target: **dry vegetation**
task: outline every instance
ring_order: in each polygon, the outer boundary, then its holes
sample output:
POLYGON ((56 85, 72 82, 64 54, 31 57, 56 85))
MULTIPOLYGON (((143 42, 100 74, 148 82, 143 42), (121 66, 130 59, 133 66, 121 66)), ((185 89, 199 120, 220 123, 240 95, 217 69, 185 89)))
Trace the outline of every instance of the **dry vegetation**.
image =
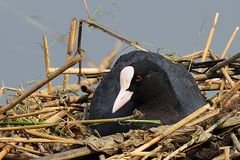
POLYGON ((192 74, 199 86, 199 88, 205 95, 210 91, 216 91, 216 95, 209 99, 204 106, 184 119, 173 125, 169 126, 162 126, 145 131, 137 130, 132 130, 127 133, 120 133, 104 137, 96 137, 88 130, 87 126, 96 123, 101 123, 122 122, 136 118, 138 115, 116 119, 98 120, 84 120, 86 114, 94 92, 93 84, 98 84, 101 77, 109 71, 109 67, 119 51, 116 47, 102 62, 98 68, 82 68, 81 62, 85 52, 82 48, 81 43, 82 27, 85 25, 98 29, 134 47, 139 50, 148 51, 136 42, 115 33, 94 21, 89 16, 89 20, 80 20, 78 24, 76 17, 72 20, 69 34, 68 49, 66 63, 62 66, 58 68, 53 68, 50 64, 47 37, 43 36, 43 44, 45 56, 46 78, 27 91, 22 88, 16 89, 4 86, 1 87, 0 93, 3 94, 10 91, 14 91, 14 96, 10 99, 6 105, 1 106, 0 111, 1 126, 0 131, 0 144, 1 148, 0 155, 0 159, 68 159, 79 157, 91 156, 84 159, 91 159, 96 156, 102 159, 145 159, 149 158, 154 159, 164 160, 187 157, 191 159, 194 156, 200 159, 212 159, 216 160, 225 159, 231 159, 240 157, 240 144, 238 140, 239 132, 240 117, 238 111, 240 97, 239 96, 240 80, 239 82, 240 65, 239 61, 240 53, 234 54, 231 58, 226 58, 227 52, 239 29, 238 26, 233 33, 222 54, 218 57, 210 48, 211 43, 218 17, 217 12, 204 50, 190 54, 174 60, 174 62, 183 64, 192 74), (51 80, 60 75, 64 74, 63 87, 55 87, 51 84, 51 80), (69 84, 69 76, 73 74, 80 75, 77 84, 69 84), (75 92, 79 89, 83 91, 80 96, 75 92), (70 68, 77 63, 79 63, 79 68, 70 68), (44 85, 48 85, 47 88, 40 90, 44 85), (77 47, 75 47, 75 39, 77 39, 77 47), (73 56, 74 49, 77 53, 73 56))

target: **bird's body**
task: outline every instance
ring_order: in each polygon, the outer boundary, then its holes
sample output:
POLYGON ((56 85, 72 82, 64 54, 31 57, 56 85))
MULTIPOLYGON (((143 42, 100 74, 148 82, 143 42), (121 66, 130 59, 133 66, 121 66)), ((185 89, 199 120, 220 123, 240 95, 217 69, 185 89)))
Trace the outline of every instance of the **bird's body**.
MULTIPOLYGON (((124 55, 119 58, 111 70, 103 79, 97 88, 95 92, 89 113, 89 119, 100 119, 122 117, 132 115, 134 109, 136 108, 145 114, 145 119, 161 119, 166 124, 171 124, 177 122, 191 113, 204 104, 204 98, 199 91, 193 78, 183 66, 171 62, 159 54, 153 53, 147 53, 139 51, 135 51, 124 55), (120 81, 127 84, 121 84, 120 88, 120 81)), ((114 123, 95 127, 102 135, 106 135, 118 132, 125 132, 132 128, 146 129, 153 126, 151 125, 127 125, 114 123)))

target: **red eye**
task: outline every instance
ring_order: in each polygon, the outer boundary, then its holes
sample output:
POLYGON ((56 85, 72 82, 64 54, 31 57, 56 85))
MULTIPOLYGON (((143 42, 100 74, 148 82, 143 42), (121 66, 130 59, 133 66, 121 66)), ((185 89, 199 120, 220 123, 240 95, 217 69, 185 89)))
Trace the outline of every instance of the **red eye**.
POLYGON ((141 76, 136 76, 135 79, 135 81, 139 82, 143 80, 143 77, 141 76))

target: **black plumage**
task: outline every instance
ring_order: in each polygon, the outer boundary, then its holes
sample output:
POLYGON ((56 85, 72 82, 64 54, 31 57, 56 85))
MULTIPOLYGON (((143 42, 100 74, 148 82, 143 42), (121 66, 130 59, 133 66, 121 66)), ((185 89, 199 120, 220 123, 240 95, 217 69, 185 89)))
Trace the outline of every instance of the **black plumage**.
MULTIPOLYGON (((177 122, 191 113, 204 104, 205 100, 198 89, 193 77, 189 74, 185 68, 179 64, 175 64, 157 53, 146 53, 139 51, 134 51, 120 57, 111 70, 102 80, 95 92, 89 112, 89 119, 97 119, 123 117, 132 115, 133 110, 136 108, 145 114, 145 119, 161 119, 166 124, 171 124, 177 122), (115 100, 119 93, 120 89, 120 73, 127 65, 134 69, 134 74, 131 80, 131 83, 127 90, 133 93, 130 100, 122 107, 113 113, 113 107, 115 100)), ((151 125, 127 125, 114 123, 112 124, 107 124, 96 127, 100 134, 105 135, 112 134, 118 132, 125 132, 132 128, 146 129, 153 126, 151 125)))

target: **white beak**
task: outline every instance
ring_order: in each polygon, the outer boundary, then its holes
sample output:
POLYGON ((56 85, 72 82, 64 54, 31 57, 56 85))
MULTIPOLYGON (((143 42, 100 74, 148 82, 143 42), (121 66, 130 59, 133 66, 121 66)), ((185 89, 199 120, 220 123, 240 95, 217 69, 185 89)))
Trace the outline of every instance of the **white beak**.
POLYGON ((112 113, 114 113, 118 110, 125 104, 130 100, 133 93, 133 92, 128 91, 124 90, 120 90, 120 91, 114 103, 114 105, 112 109, 112 113))
POLYGON ((120 91, 115 101, 112 109, 112 113, 114 113, 118 110, 125 104, 130 100, 133 93, 134 92, 128 91, 127 90, 129 87, 134 74, 134 68, 132 66, 128 66, 126 67, 121 71, 120 76, 120 91))

